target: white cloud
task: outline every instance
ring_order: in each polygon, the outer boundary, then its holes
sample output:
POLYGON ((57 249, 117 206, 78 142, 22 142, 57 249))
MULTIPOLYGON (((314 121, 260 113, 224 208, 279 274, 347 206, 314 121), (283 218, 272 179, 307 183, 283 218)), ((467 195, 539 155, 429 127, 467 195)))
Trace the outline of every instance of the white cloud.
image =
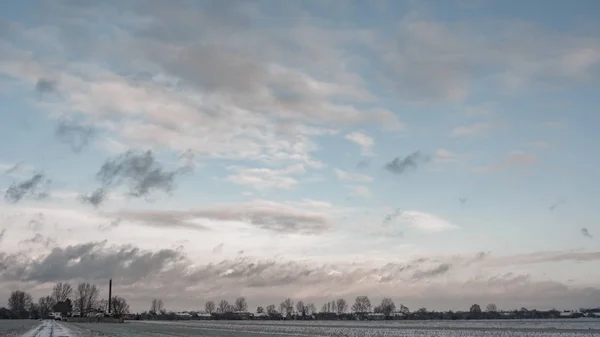
POLYGON ((436 150, 434 157, 434 161, 438 163, 459 163, 465 160, 468 156, 464 154, 459 154, 448 150, 443 148, 440 148, 436 150))
POLYGON ((507 170, 524 169, 539 164, 539 159, 537 155, 529 153, 518 151, 510 153, 502 159, 494 163, 488 165, 475 168, 474 171, 480 173, 487 173, 503 171, 507 170))
POLYGON ((237 172, 226 177, 225 180, 236 184, 248 186, 258 190, 279 189, 290 189, 298 184, 298 180, 288 175, 297 175, 305 172, 304 165, 298 164, 282 169, 258 168, 254 168, 235 166, 228 167, 228 170, 237 172))
POLYGON ((498 125, 493 123, 489 123, 477 123, 466 126, 462 126, 456 127, 452 130, 451 135, 453 137, 467 136, 479 134, 483 133, 490 130, 498 127, 498 125))
POLYGON ((346 139, 357 144, 361 147, 361 155, 365 156, 369 156, 373 155, 372 149, 375 144, 374 140, 370 137, 364 133, 360 132, 352 132, 345 136, 346 139))
POLYGON ((549 142, 543 141, 533 141, 523 144, 527 147, 534 148, 547 148, 551 147, 551 144, 549 142))
POLYGON ((371 176, 364 174, 352 172, 345 171, 340 169, 335 169, 334 171, 340 180, 358 182, 371 182, 374 180, 371 176))
POLYGON ((354 186, 350 189, 352 189, 352 191, 350 195, 353 196, 365 198, 369 198, 371 197, 371 193, 370 189, 366 186, 354 186))
POLYGON ((457 228, 459 227, 443 219, 432 214, 416 211, 409 211, 401 211, 397 217, 400 222, 406 223, 413 228, 427 233, 437 233, 448 230, 457 228))

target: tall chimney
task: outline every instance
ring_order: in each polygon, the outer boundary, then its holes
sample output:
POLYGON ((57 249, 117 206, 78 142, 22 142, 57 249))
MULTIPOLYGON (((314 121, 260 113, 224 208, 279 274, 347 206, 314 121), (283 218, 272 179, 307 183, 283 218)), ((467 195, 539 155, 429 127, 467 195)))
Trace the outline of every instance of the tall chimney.
POLYGON ((108 311, 109 315, 111 313, 112 295, 112 279, 110 279, 109 282, 109 292, 108 307, 108 311))

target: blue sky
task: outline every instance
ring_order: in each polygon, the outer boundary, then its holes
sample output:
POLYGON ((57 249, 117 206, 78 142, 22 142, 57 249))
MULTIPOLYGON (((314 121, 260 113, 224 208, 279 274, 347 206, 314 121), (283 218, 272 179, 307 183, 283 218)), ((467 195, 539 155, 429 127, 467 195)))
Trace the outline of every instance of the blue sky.
POLYGON ((275 302, 289 296, 321 303, 330 297, 366 294, 378 299, 393 292, 396 300, 414 307, 461 308, 472 302, 495 302, 502 307, 581 307, 600 299, 597 269, 598 252, 600 183, 596 153, 599 98, 595 94, 600 73, 600 41, 596 1, 554 2, 431 1, 319 2, 157 1, 107 2, 102 5, 24 1, 0 4, 0 167, 2 260, 22 256, 15 270, 0 274, 6 289, 23 288, 40 295, 55 280, 103 282, 112 276, 136 308, 143 309, 154 293, 176 278, 185 290, 168 298, 184 308, 198 307, 204 300, 245 295, 252 303, 275 302), (282 284, 275 276, 287 273, 302 275, 305 270, 316 276, 282 284), (127 273, 124 268, 143 258, 157 259, 155 263, 127 273), (107 196, 94 204, 82 200, 101 187, 107 196), (100 266, 81 265, 91 255, 107 261, 100 266), (392 264, 396 270, 388 282, 379 280, 392 264), (64 272, 62 276, 42 272, 55 268, 64 272), (100 181, 98 172, 109 172, 108 180, 100 181), (37 172, 43 179, 27 186, 37 172), (93 266, 103 272, 85 274, 93 266), (117 252, 133 249, 127 258, 117 252))

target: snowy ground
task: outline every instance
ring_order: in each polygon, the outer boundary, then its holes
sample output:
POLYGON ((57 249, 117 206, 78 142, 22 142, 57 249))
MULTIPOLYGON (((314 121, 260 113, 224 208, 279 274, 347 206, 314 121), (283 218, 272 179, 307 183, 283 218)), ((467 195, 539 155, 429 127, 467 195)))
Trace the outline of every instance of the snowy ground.
POLYGON ((52 320, 45 320, 38 325, 22 334, 20 337, 78 337, 71 330, 59 322, 52 320))
POLYGON ((79 331, 80 336, 85 337, 109 336, 120 337, 165 336, 174 337, 190 337, 194 336, 215 337, 248 337, 263 336, 268 337, 283 336, 362 337, 577 337, 600 336, 600 329, 585 328, 581 329, 569 329, 543 326, 529 327, 504 325, 504 327, 479 325, 471 326, 467 321, 449 326, 441 326, 433 322, 422 322, 420 326, 413 325, 408 326, 389 324, 385 322, 370 322, 371 324, 346 322, 345 324, 322 324, 322 322, 272 322, 239 322, 211 321, 179 322, 136 322, 121 324, 83 323, 74 323, 66 325, 73 331, 79 331))
POLYGON ((40 322, 36 320, 0 320, 0 337, 8 337, 19 336, 26 331, 40 324, 40 322))

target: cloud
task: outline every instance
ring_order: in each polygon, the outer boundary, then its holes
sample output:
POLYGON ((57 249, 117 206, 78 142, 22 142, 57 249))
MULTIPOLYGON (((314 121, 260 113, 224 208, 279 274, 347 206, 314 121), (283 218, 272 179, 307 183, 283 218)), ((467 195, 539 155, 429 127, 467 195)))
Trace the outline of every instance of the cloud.
POLYGON ((526 146, 532 148, 541 148, 539 149, 547 148, 551 147, 550 143, 549 143, 545 141, 533 141, 523 144, 526 146))
POLYGON ((108 231, 117 228, 121 224, 122 220, 119 218, 118 218, 111 221, 107 224, 103 224, 97 227, 101 231, 108 231))
POLYGON ((224 243, 221 243, 219 244, 213 248, 212 252, 215 254, 219 254, 221 253, 224 246, 224 243))
POLYGON ((413 274, 412 278, 415 280, 421 280, 426 279, 445 274, 446 273, 451 269, 452 265, 448 263, 443 263, 438 266, 432 269, 426 270, 417 271, 413 274))
POLYGON ((13 183, 6 191, 4 197, 7 202, 12 203, 16 203, 20 201, 25 198, 30 197, 36 199, 40 199, 44 198, 48 196, 48 190, 47 192, 48 185, 52 182, 42 173, 37 173, 30 178, 17 183, 13 183))
POLYGON ((452 229, 458 228, 459 227, 447 221, 432 214, 416 211, 400 211, 396 216, 396 221, 407 224, 415 229, 428 233, 436 233, 452 229))
POLYGON ((81 195, 79 196, 79 200, 83 203, 91 204, 95 207, 96 207, 100 206, 103 202, 107 200, 107 193, 106 189, 102 188, 99 188, 86 195, 81 195))
POLYGON ((499 124, 489 123, 477 123, 467 126, 462 126, 456 127, 452 130, 451 135, 453 137, 467 136, 479 134, 497 128, 499 124))
POLYGON ((57 83, 55 80, 43 78, 39 78, 36 83, 35 88, 36 92, 38 92, 38 94, 51 93, 57 91, 57 83))
POLYGON ((6 233, 6 229, 4 227, 0 232, 0 242, 2 242, 2 240, 3 240, 6 233))
POLYGON ((551 128, 564 128, 565 126, 564 122, 560 121, 547 121, 542 124, 544 127, 551 128))
POLYGON ((345 135, 345 139, 357 144, 361 147, 361 155, 366 156, 373 155, 372 149, 375 144, 374 140, 363 132, 353 132, 345 135))
POLYGON ((244 167, 240 166, 231 166, 227 168, 230 171, 237 172, 226 177, 225 180, 236 184, 248 186, 258 190, 279 189, 290 189, 298 184, 298 180, 288 175, 297 175, 305 172, 305 167, 301 164, 297 164, 283 169, 257 168, 244 167))
POLYGON ((458 154, 442 148, 440 148, 436 150, 434 157, 434 162, 443 163, 459 163, 465 160, 468 156, 464 154, 458 154))
POLYGON ((553 211, 558 207, 565 204, 566 202, 566 200, 564 198, 560 198, 557 200, 551 205, 547 208, 551 211, 553 211))
POLYGON ((587 228, 581 228, 581 230, 580 231, 583 236, 589 238, 593 238, 593 236, 589 231, 587 228))
POLYGON ((132 221, 165 228, 176 227, 196 229, 206 229, 206 225, 201 225, 196 222, 206 220, 219 221, 229 221, 245 223, 263 229, 279 233, 314 234, 320 234, 326 232, 331 227, 329 218, 323 213, 308 211, 286 204, 268 201, 257 200, 249 203, 225 205, 201 208, 196 210, 184 211, 131 211, 123 210, 110 215, 118 217, 125 221, 132 221))
POLYGON ((159 190, 169 193, 174 189, 175 178, 184 171, 181 170, 169 171, 164 170, 162 166, 155 158, 152 151, 149 150, 144 152, 131 150, 123 154, 104 163, 96 175, 96 178, 102 183, 103 187, 91 193, 85 200, 89 202, 93 201, 97 201, 101 202, 105 200, 105 190, 112 187, 119 186, 127 186, 129 190, 129 195, 136 197, 142 197, 147 196, 153 192, 159 190))
POLYGON ((360 161, 359 161, 356 166, 357 169, 363 169, 368 168, 370 164, 370 160, 369 159, 365 159, 360 161))
POLYGON ((334 171, 340 180, 346 181, 359 182, 371 182, 374 180, 371 176, 363 174, 344 171, 339 169, 334 169, 334 171))
POLYGON ((353 196, 364 198, 369 198, 371 197, 371 193, 370 189, 366 186, 354 186, 353 188, 352 186, 352 191, 350 195, 353 196))
POLYGON ((70 121, 65 120, 61 120, 58 124, 55 131, 55 135, 59 141, 70 146, 73 152, 78 153, 86 146, 87 146, 91 138, 95 136, 96 132, 94 128, 90 126, 86 126, 70 121))
POLYGON ((28 239, 23 240, 19 243, 24 244, 40 245, 45 248, 49 248, 55 245, 57 241, 51 238, 45 238, 42 234, 38 233, 32 237, 28 239))
POLYGON ((506 157, 499 161, 488 165, 475 168, 473 172, 482 173, 489 173, 505 171, 510 170, 514 170, 525 169, 532 166, 539 164, 539 159, 537 155, 524 152, 516 151, 507 155, 506 157))
POLYGON ((397 157, 390 162, 385 164, 384 168, 390 172, 394 174, 399 175, 404 173, 410 169, 415 169, 421 164, 425 163, 429 161, 429 157, 422 154, 418 151, 417 151, 403 158, 397 157))

